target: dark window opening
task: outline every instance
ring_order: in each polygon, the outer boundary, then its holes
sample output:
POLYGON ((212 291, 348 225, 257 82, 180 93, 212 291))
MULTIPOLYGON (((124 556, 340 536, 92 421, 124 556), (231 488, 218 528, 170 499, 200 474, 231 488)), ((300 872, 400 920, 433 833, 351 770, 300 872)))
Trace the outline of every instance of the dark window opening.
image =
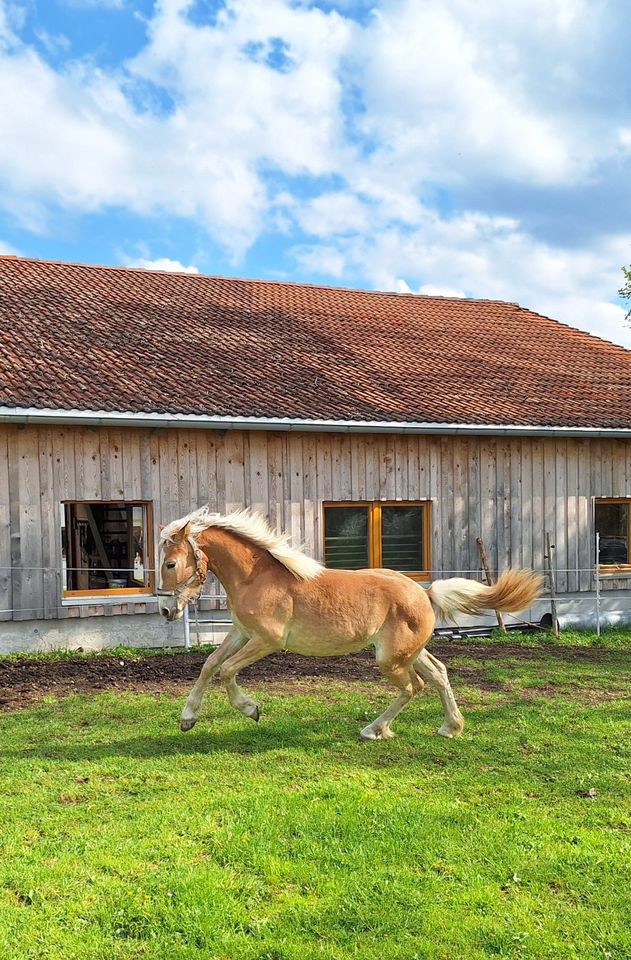
POLYGON ((346 507, 340 508, 325 509, 325 562, 327 567, 342 569, 360 569, 369 567, 369 507, 346 507))
POLYGON ((344 569, 389 568, 415 576, 427 573, 430 567, 428 527, 429 519, 429 503, 389 503, 377 502, 359 503, 324 504, 324 549, 325 565, 330 568, 344 569))
POLYGON ((150 505, 145 503, 111 502, 73 502, 63 504, 62 548, 64 567, 64 592, 149 591, 153 584, 150 557, 150 505))
POLYGON ((631 561, 629 548, 630 544, 631 522, 631 500, 600 500, 595 502, 595 526, 599 536, 599 564, 604 565, 629 565, 631 561))

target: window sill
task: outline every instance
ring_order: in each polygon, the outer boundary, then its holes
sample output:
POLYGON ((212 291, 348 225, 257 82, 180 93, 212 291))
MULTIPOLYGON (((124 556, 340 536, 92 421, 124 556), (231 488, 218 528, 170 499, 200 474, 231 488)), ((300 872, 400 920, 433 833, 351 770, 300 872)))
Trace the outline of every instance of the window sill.
POLYGON ((622 577, 631 577, 631 564, 621 564, 617 565, 609 564, 605 565, 601 564, 598 571, 600 579, 622 577))
POLYGON ((157 597, 149 593, 137 594, 117 594, 113 595, 103 594, 99 594, 77 597, 63 597, 61 601, 61 607, 67 607, 93 605, 108 605, 157 603, 157 597))

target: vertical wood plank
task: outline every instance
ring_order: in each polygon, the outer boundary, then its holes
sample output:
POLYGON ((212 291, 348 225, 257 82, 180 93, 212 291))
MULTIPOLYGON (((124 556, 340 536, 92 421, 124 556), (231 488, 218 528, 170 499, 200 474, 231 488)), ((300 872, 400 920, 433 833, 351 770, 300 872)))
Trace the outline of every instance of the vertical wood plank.
POLYGON ((567 439, 557 439, 555 446, 556 476, 555 480, 556 500, 556 529, 555 538, 556 584, 557 592, 562 593, 566 592, 568 588, 568 572, 569 568, 567 534, 568 518, 568 495, 569 497, 567 470, 567 439))
POLYGON ((75 437, 76 477, 76 500, 96 500, 107 499, 104 490, 109 488, 109 457, 105 457, 105 462, 101 463, 101 439, 106 445, 108 432, 104 427, 101 434, 96 428, 85 427, 79 428, 75 437))
MULTIPOLYGON (((195 430, 194 436, 191 440, 195 447, 195 460, 196 480, 197 500, 199 506, 208 505, 214 510, 214 504, 210 504, 211 472, 211 468, 209 462, 209 453, 211 441, 211 433, 200 430, 195 430)), ((213 461, 212 470, 213 474, 215 469, 213 461)), ((212 448, 214 455, 214 445, 212 448)))
POLYGON ((245 506, 245 467, 244 436, 243 432, 230 430, 225 436, 225 478, 226 514, 245 506))
POLYGON ((177 485, 178 516, 185 516, 197 508, 196 473, 194 480, 194 498, 191 494, 190 434, 187 429, 174 430, 177 485))
POLYGON ((365 494, 367 500, 372 501, 379 499, 380 493, 380 488, 379 449, 378 438, 374 435, 369 435, 365 440, 366 479, 365 494))
POLYGON ((521 508, 523 500, 522 495, 522 438, 513 438, 506 444, 509 454, 508 499, 507 497, 509 528, 508 537, 510 545, 508 557, 508 566, 519 566, 521 562, 522 536, 522 517, 521 508))
POLYGON ((58 487, 62 500, 69 501, 77 499, 77 456, 75 448, 75 443, 77 432, 76 428, 68 427, 63 427, 55 434, 58 451, 55 460, 55 468, 58 472, 58 487))
POLYGON ((41 526, 41 546, 43 593, 43 617, 48 618, 56 618, 60 607, 62 590, 61 575, 61 534, 60 513, 61 499, 56 488, 54 464, 53 432, 49 426, 37 428, 37 437, 39 457, 39 487, 41 526))
POLYGON ((579 505, 579 472, 577 452, 578 448, 576 439, 567 439, 566 444, 566 546, 568 573, 567 588, 570 592, 580 590, 579 561, 578 521, 579 505))
POLYGON ((11 515, 9 473, 9 446, 8 439, 11 428, 0 424, 0 620, 12 620, 13 595, 11 543, 11 515))
POLYGON ((342 474, 343 468, 343 455, 341 437, 337 434, 330 434, 331 462, 331 471, 332 499, 335 501, 341 501, 345 499, 343 491, 344 487, 342 474))
POLYGON ((594 555, 594 532, 592 528, 592 488, 591 484, 592 468, 591 464, 592 454, 592 445, 589 441, 575 440, 578 478, 577 529, 576 533, 577 539, 579 578, 579 590, 584 591, 592 589, 593 585, 594 555))
POLYGON ((453 524, 454 576, 470 577, 468 554, 469 550, 469 522, 468 457, 468 450, 467 443, 455 436, 453 442, 453 524))
POLYGON ((430 450, 427 436, 415 436, 416 446, 417 494, 417 498, 421 500, 427 500, 431 498, 430 487, 430 450))
POLYGON ((161 430, 157 432, 158 452, 158 484, 155 492, 159 505, 159 523, 166 524, 180 517, 178 495, 177 462, 177 450, 174 432, 169 430, 161 430))
POLYGON ((466 568, 465 576, 480 579, 480 573, 481 565, 477 541, 482 535, 481 518, 481 491, 480 468, 480 444, 478 438, 472 437, 466 445, 468 498, 466 506, 467 514, 467 519, 466 568))
POLYGON ((122 431, 122 469, 124 500, 142 500, 141 440, 143 431, 137 429, 127 428, 122 431))
POLYGON ((309 556, 322 560, 321 545, 321 529, 320 522, 321 510, 318 503, 316 474, 317 470, 317 454, 315 434, 310 432, 303 436, 303 458, 304 488, 303 492, 304 504, 304 517, 303 532, 304 546, 309 556))
POLYGON ((304 490, 304 481, 303 476, 304 472, 302 434, 290 433, 288 440, 290 495, 290 522, 289 531, 292 545, 297 548, 301 548, 304 538, 304 517, 303 512, 304 490))
POLYGON ((408 435, 400 437, 401 451, 396 454, 400 455, 404 463, 403 473, 404 479, 404 484, 402 492, 402 500, 418 501, 420 497, 419 440, 418 435, 408 435))
POLYGON ((440 442, 441 455, 440 500, 443 505, 442 514, 442 555, 441 564, 443 577, 453 577, 455 569, 454 516, 453 508, 455 492, 454 487, 454 474, 453 445, 450 437, 441 437, 440 442))
POLYGON ((158 460, 159 452, 156 434, 154 430, 144 430, 140 432, 139 443, 140 469, 140 488, 139 495, 141 500, 152 501, 155 495, 155 476, 159 476, 159 469, 158 460))
POLYGON ((551 543, 555 545, 555 550, 553 556, 553 563, 557 567, 556 554, 556 538, 557 534, 556 515, 556 443, 555 439, 544 439, 543 444, 543 455, 544 485, 543 504, 544 534, 549 532, 551 543))
POLYGON ((600 440, 599 444, 601 448, 600 464, 601 470, 601 477, 600 496, 605 497, 614 497, 614 442, 607 440, 600 440))
POLYGON ((622 440, 612 440, 611 445, 612 479, 612 496, 617 497, 622 497, 626 496, 627 483, 626 482, 626 448, 627 444, 622 440))
POLYGON ((351 490, 350 499, 355 500, 366 500, 366 445, 364 435, 350 435, 349 440, 351 451, 351 490))
POLYGON ((545 518, 544 513, 544 453, 542 439, 534 438, 532 442, 532 513, 533 523, 532 532, 533 554, 533 568, 542 574, 544 570, 544 546, 545 542, 544 537, 545 518))
MULTIPOLYGON (((532 497, 533 484, 532 467, 532 443, 531 438, 525 437, 520 441, 521 461, 521 474, 520 499, 518 504, 513 504, 513 509, 521 521, 521 531, 520 538, 516 541, 521 543, 521 552, 516 554, 518 558, 517 563, 525 569, 532 569, 536 566, 533 554, 533 520, 532 497)), ((512 531, 512 536, 519 536, 517 531, 512 531)))
POLYGON ((409 499, 408 469, 409 465, 407 436, 393 436, 394 460, 394 496, 396 500, 405 500, 409 499))
POLYGON ((13 571, 13 589, 12 606, 14 610, 13 619, 19 620, 43 617, 43 585, 38 446, 36 428, 18 427, 9 436, 9 491, 11 510, 11 551, 13 571))
POLYGON ((395 468, 396 470, 394 437, 391 434, 379 435, 380 463, 380 480, 379 487, 381 499, 391 500, 395 499, 396 493, 396 487, 395 468))
POLYGON ((247 503, 252 509, 270 520, 269 511, 268 455, 267 451, 268 443, 268 435, 262 431, 252 431, 247 434, 246 443, 249 453, 248 462, 249 466, 248 477, 247 503))
POLYGON ((510 493, 511 471, 510 473, 511 453, 510 442, 503 438, 497 440, 496 449, 497 453, 496 464, 497 479, 496 504, 497 541, 498 563, 498 573, 510 567, 511 546, 510 493))
POLYGON ((442 472, 441 465, 441 447, 439 439, 433 436, 428 441, 429 457, 429 496, 431 500, 431 527, 430 560, 434 579, 443 578, 442 553, 442 510, 443 504, 442 500, 441 479, 442 472))
POLYGON ((283 458, 283 445, 281 433, 269 433, 267 437, 267 465, 268 487, 268 513, 271 526, 278 532, 282 532, 285 528, 283 482, 283 473, 284 469, 283 458))
POLYGON ((485 438, 480 447, 481 465, 480 469, 481 479, 481 523, 482 537, 488 556, 493 578, 497 575, 498 567, 497 509, 496 445, 494 440, 485 438))

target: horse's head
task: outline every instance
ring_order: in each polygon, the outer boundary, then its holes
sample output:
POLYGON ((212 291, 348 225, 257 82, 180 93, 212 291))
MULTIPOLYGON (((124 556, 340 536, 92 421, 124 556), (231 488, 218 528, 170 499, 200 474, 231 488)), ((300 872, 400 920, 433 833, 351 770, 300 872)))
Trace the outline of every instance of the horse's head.
POLYGON ((198 597, 202 591, 208 570, 207 558, 190 532, 190 525, 186 525, 182 530, 167 538, 160 539, 160 564, 158 593, 160 613, 169 621, 180 619, 187 604, 198 597))

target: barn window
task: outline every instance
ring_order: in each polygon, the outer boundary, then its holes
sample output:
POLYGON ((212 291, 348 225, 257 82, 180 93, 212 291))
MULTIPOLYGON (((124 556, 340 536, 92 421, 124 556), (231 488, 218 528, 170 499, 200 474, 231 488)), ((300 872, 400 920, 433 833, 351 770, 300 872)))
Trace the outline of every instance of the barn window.
POLYGON ((324 549, 325 565, 330 568, 353 569, 386 567, 403 572, 415 578, 426 576, 430 568, 429 545, 429 502, 373 502, 351 503, 324 503, 324 549))
POLYGON ((604 566, 626 566, 631 565, 630 547, 631 543, 631 499, 597 499, 595 503, 595 529, 600 534, 599 543, 599 563, 604 566))
POLYGON ((120 593, 151 593, 153 586, 151 557, 151 508, 150 503, 117 501, 113 502, 68 502, 62 505, 62 543, 64 594, 68 596, 120 593))

